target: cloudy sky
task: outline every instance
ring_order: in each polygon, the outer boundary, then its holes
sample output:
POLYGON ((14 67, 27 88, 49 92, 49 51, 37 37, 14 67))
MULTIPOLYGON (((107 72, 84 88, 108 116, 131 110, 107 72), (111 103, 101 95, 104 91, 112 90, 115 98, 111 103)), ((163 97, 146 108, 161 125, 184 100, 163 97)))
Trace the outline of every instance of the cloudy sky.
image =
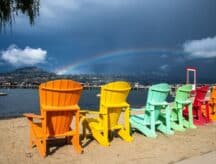
POLYGON ((198 68, 198 78, 212 81, 216 81, 216 0, 108 0, 65 0, 59 1, 47 0, 40 2, 40 15, 36 18, 34 26, 30 26, 27 17, 21 14, 15 17, 15 21, 12 27, 12 31, 8 30, 0 34, 0 72, 8 71, 19 67, 35 65, 47 70, 62 74, 96 73, 125 74, 132 74, 159 73, 168 75, 170 78, 185 77, 185 67, 192 66, 198 68))

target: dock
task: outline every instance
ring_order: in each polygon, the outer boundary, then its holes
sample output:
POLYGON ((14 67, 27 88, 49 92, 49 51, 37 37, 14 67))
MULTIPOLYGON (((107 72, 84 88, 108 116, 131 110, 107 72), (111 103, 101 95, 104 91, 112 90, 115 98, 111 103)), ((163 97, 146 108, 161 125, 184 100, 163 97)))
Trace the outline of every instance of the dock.
POLYGON ((0 96, 6 96, 8 94, 6 93, 0 92, 0 96))

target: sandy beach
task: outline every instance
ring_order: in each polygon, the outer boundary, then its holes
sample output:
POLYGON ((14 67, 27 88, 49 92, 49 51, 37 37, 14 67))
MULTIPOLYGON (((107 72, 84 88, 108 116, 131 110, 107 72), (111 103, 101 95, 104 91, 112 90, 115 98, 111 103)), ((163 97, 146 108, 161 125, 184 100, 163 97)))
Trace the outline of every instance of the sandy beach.
POLYGON ((133 133, 134 141, 130 143, 125 142, 118 137, 113 140, 110 147, 101 147, 95 140, 81 141, 84 148, 84 154, 77 154, 71 145, 66 145, 61 141, 59 141, 58 146, 50 146, 50 152, 46 158, 42 158, 39 154, 36 148, 30 149, 28 145, 29 141, 29 129, 27 119, 23 118, 14 118, 12 119, 8 119, 0 120, 0 147, 1 151, 0 156, 0 164, 11 163, 11 164, 18 163, 74 163, 76 164, 87 163, 146 163, 151 164, 160 163, 175 163, 189 158, 198 157, 205 154, 216 151, 216 123, 212 123, 208 125, 184 132, 176 132, 175 135, 168 136, 158 133, 158 137, 155 139, 148 138, 142 135, 137 132, 133 133))

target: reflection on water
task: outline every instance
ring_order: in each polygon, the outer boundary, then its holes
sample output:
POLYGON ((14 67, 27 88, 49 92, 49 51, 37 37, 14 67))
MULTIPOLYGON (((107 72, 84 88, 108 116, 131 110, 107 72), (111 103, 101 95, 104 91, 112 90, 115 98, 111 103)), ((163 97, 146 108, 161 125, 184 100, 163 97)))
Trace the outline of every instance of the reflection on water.
MULTIPOLYGON (((0 117, 5 117, 20 116, 25 112, 32 112, 40 114, 39 113, 39 105, 38 94, 38 90, 34 89, 1 89, 1 92, 7 93, 9 95, 5 96, 0 96, 0 117)), ((99 90, 84 90, 81 96, 81 98, 79 104, 82 110, 83 109, 98 110, 99 102, 100 98, 96 96, 99 92, 99 90)), ((128 101, 132 108, 138 108, 144 106, 146 101, 147 91, 148 90, 144 90, 134 91, 134 90, 130 92, 128 97, 128 101)), ((173 101, 173 97, 169 96, 167 101, 173 101)))
POLYGON ((17 15, 22 14, 26 15, 29 19, 29 23, 32 25, 33 25, 35 21, 35 17, 39 15, 39 12, 40 0, 0 0, 0 31, 1 31, 3 27, 5 30, 6 25, 10 25, 10 28, 15 20, 15 16, 19 16, 17 15))
POLYGON ((0 96, 0 117, 13 116, 19 116, 24 112, 35 112, 35 110, 38 114, 39 103, 38 102, 38 91, 33 89, 1 89, 1 91, 8 94, 7 96, 0 96))
MULTIPOLYGON (((1 91, 6 93, 9 95, 5 96, 0 96, 0 117, 16 116, 20 116, 25 112, 30 112, 39 113, 39 105, 38 94, 38 90, 34 89, 1 89, 1 91)), ((99 92, 99 90, 84 90, 81 97, 79 104, 82 110, 83 109, 98 110, 99 102, 100 98, 96 96, 99 92)), ((138 107, 142 106, 145 102, 146 98, 146 91, 131 91, 128 98, 129 103, 134 107, 138 107)))

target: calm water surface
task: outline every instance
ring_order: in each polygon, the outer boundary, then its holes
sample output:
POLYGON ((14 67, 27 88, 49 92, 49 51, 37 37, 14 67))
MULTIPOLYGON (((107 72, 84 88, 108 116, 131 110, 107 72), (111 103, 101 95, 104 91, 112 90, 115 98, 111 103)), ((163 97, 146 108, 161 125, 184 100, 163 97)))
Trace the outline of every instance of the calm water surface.
MULTIPOLYGON (((0 117, 7 117, 20 116, 23 114, 21 113, 30 112, 39 113, 39 107, 38 90, 36 89, 0 89, 0 92, 4 92, 8 94, 7 96, 0 96, 0 117)), ((84 90, 81 97, 79 105, 80 105, 81 109, 85 109, 98 110, 99 98, 96 96, 99 92, 99 90, 84 90)), ((140 107, 144 105, 145 105, 146 100, 147 90, 142 90, 138 91, 132 91, 129 93, 128 100, 132 107, 140 107)), ((169 101, 173 98, 169 97, 169 101)))

